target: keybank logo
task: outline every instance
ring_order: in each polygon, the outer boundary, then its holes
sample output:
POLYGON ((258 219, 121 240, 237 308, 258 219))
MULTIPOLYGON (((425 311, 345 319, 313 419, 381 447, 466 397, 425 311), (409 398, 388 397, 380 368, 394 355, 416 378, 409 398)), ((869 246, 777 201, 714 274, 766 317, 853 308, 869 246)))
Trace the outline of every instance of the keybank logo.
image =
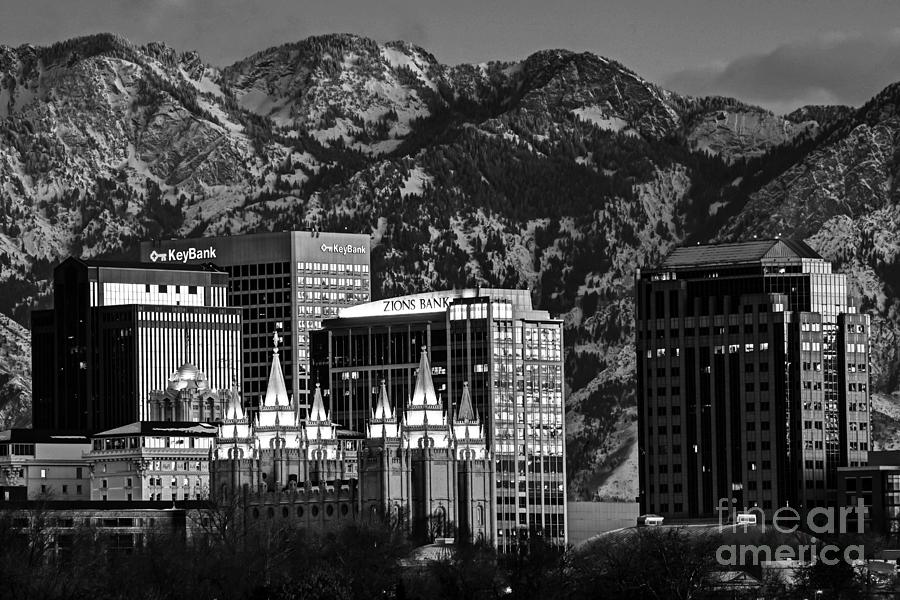
POLYGON ((355 246, 348 244, 344 245, 338 244, 328 244, 324 243, 320 246, 321 252, 334 253, 343 255, 350 254, 366 254, 366 250, 365 246, 359 245, 360 246, 355 246))
POLYGON ((193 260, 205 260, 216 259, 216 249, 212 246, 206 249, 190 248, 186 250, 176 251, 174 248, 167 251, 158 252, 154 249, 149 255, 150 262, 179 262, 186 263, 193 260))

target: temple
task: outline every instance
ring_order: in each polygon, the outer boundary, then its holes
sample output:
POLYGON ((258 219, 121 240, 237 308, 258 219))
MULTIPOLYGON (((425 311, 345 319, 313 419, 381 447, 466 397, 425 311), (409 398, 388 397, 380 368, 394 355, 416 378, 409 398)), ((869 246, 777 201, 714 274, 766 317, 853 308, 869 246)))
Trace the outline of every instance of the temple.
POLYGON ((280 338, 275 334, 265 400, 251 419, 236 395, 229 399, 215 444, 210 487, 221 502, 240 498, 248 525, 272 526, 272 520, 286 520, 301 527, 324 528, 345 519, 386 520, 423 540, 447 537, 492 541, 494 507, 492 503, 493 459, 486 444, 482 424, 473 407, 467 384, 464 388, 454 417, 434 388, 427 349, 422 348, 413 394, 400 418, 382 380, 371 400, 372 409, 364 432, 347 431, 332 421, 320 386, 316 385, 310 409, 302 416, 300 406, 287 393, 279 357, 280 338))

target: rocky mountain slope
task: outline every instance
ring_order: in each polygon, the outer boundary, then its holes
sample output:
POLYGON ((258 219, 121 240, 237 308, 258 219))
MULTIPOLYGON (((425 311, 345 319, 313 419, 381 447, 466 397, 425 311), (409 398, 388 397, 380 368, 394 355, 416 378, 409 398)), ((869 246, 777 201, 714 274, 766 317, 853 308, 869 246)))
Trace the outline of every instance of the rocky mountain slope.
MULTIPOLYGON (((895 93, 890 88, 859 111, 841 107, 809 107, 783 118, 729 98, 686 98, 659 88, 616 62, 588 53, 541 51, 520 61, 444 66, 424 49, 402 42, 382 44, 350 35, 322 36, 267 50, 221 69, 204 64, 201 57, 157 44, 138 46, 116 36, 98 35, 44 47, 0 47, 0 287, 0 312, 26 325, 28 307, 46 300, 51 266, 64 256, 133 255, 138 241, 150 238, 316 227, 372 233, 375 295, 382 297, 430 288, 479 284, 533 289, 536 303, 565 319, 570 496, 633 498, 636 486, 632 280, 635 268, 655 263, 678 243, 796 232, 853 275, 859 294, 878 318, 877 386, 885 395, 897 390, 898 358, 891 343, 900 329, 895 299, 897 218, 894 199, 895 93)), ((6 350, 0 359, 0 415, 8 422, 19 420, 28 401, 27 334, 12 320, 0 324, 6 350)))

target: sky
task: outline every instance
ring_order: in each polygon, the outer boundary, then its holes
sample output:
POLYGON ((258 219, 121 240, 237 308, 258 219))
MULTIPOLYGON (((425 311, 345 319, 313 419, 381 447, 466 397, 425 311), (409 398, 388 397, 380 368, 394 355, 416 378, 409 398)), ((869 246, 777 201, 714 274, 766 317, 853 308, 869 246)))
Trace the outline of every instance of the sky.
POLYGON ((887 0, 339 0, 0 0, 0 44, 16 46, 25 43, 43 45, 72 37, 106 31, 121 34, 134 42, 163 41, 179 50, 197 50, 205 62, 223 66, 268 47, 324 33, 349 32, 384 41, 402 39, 421 45, 446 64, 522 59, 537 50, 551 48, 590 51, 619 61, 649 80, 673 90, 692 95, 726 94, 782 113, 807 103, 859 105, 890 83, 900 80, 900 1, 887 0))

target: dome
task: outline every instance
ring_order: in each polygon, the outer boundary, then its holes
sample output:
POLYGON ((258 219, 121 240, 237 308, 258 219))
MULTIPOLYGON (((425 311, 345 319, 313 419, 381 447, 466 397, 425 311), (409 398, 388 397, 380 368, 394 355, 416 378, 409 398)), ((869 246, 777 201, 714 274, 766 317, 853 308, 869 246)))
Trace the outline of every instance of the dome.
POLYGON ((193 390, 204 391, 209 389, 208 381, 204 374, 197 366, 187 363, 178 368, 178 370, 169 377, 166 390, 168 392, 179 392, 183 390, 193 390))

